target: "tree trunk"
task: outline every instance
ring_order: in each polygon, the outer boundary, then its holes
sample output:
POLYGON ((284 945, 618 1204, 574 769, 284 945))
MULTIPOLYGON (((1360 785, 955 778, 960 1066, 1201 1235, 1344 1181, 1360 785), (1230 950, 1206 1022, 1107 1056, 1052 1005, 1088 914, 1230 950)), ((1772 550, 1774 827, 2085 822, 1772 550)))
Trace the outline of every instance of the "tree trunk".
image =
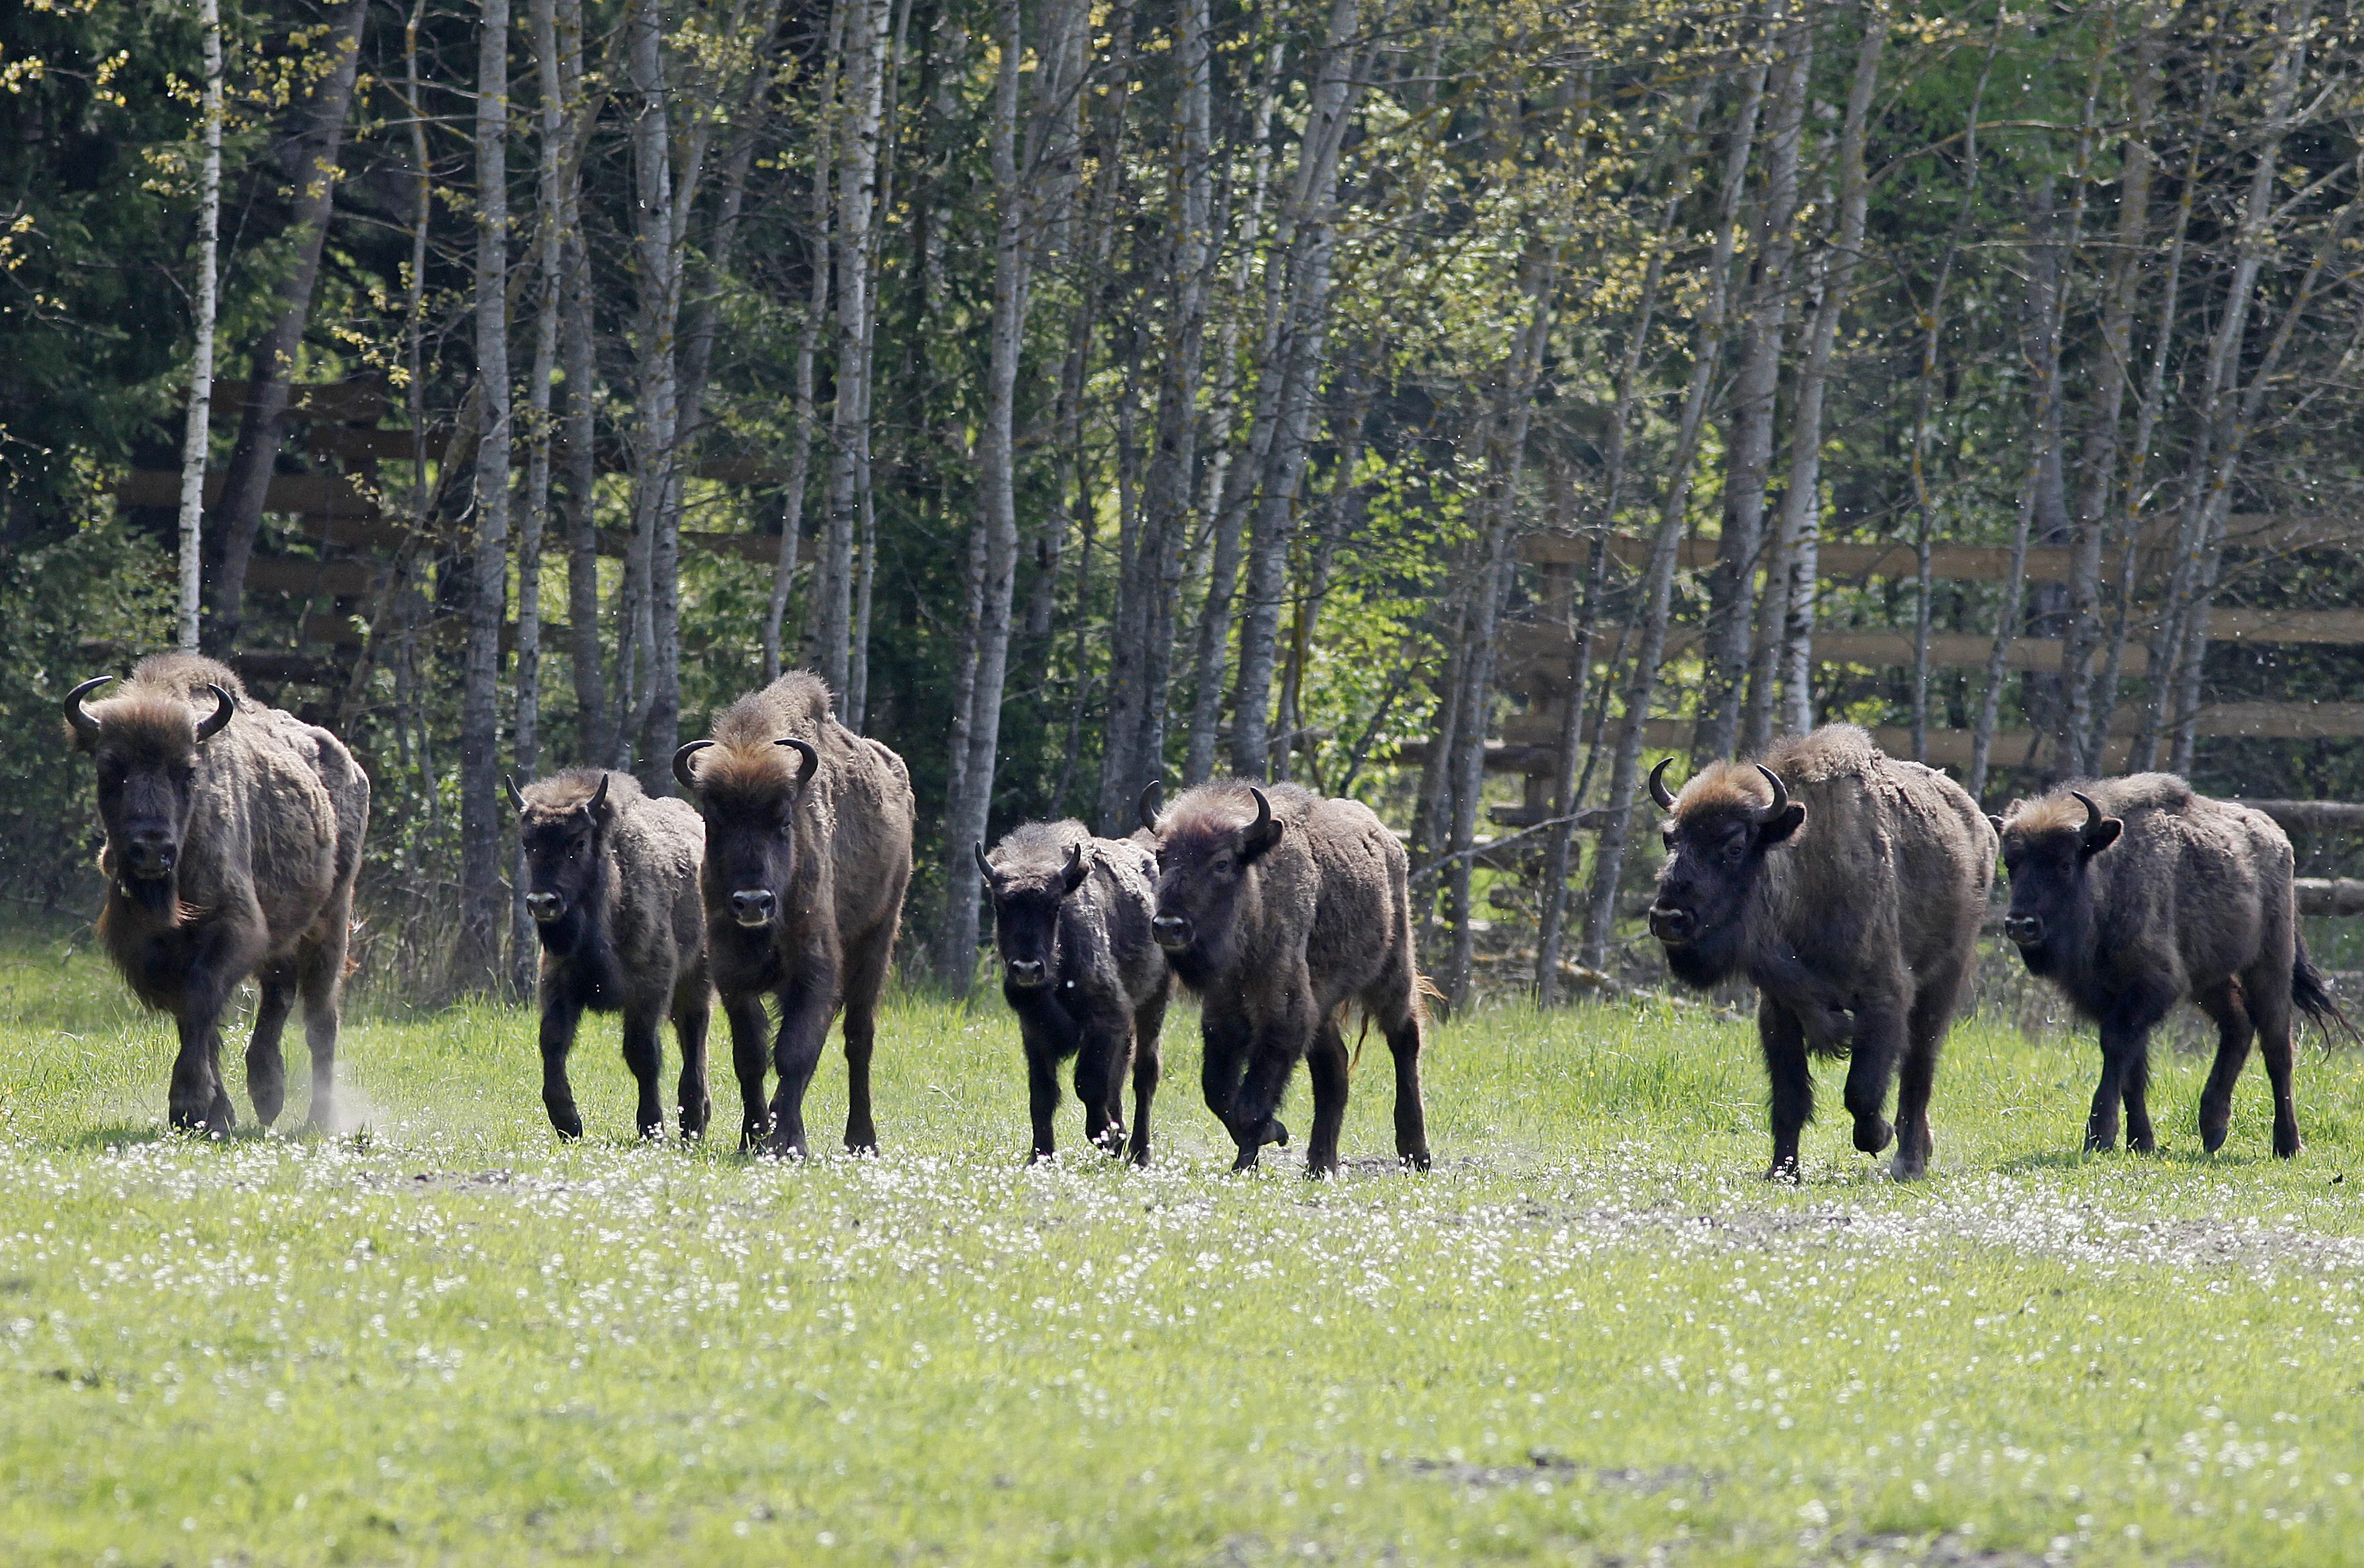
POLYGON ((179 592, 176 640, 182 649, 193 651, 199 648, 204 483, 210 451, 210 411, 217 306, 217 265, 223 115, 223 50, 217 0, 199 0, 205 75, 201 114, 202 153, 199 166, 197 259, 192 362, 184 428, 179 497, 179 592))
POLYGON ((1709 605, 1702 639, 1703 677, 1691 750, 1694 768, 1727 755, 1734 747, 1751 652, 1751 608, 1763 535, 1796 213, 1801 149, 1816 17, 1798 0, 1771 0, 1782 37, 1754 274, 1735 384, 1717 562, 1709 577, 1709 605))
MULTIPOLYGON (((579 159, 568 159, 556 188, 560 361, 565 391, 559 467, 566 497, 569 553, 568 591, 572 674, 577 717, 574 756, 583 763, 605 762, 617 746, 603 664, 597 575, 595 326, 587 248, 581 233, 581 184, 579 159)), ((563 113, 584 122, 582 0, 538 0, 535 23, 543 92, 555 94, 563 113), (541 32, 547 11, 549 37, 541 32)))
POLYGON ((1098 832, 1115 838, 1130 831, 1133 800, 1147 779, 1163 775, 1167 700, 1185 543, 1196 470, 1197 404, 1202 368, 1206 295, 1216 254, 1209 229, 1211 207, 1211 36, 1208 0, 1181 0, 1178 127, 1171 181, 1175 206, 1165 276, 1169 310, 1160 360, 1154 446, 1145 478, 1136 566, 1120 587, 1118 653, 1110 671, 1110 704, 1099 793, 1098 832))
POLYGON ((1744 752, 1759 752, 1770 741, 1777 712, 1797 732, 1812 728, 1812 644, 1819 535, 1823 405, 1839 319, 1864 241, 1868 188, 1864 152, 1888 24, 1885 5, 1874 0, 1860 8, 1863 26, 1840 138, 1838 208, 1832 249, 1819 260, 1816 295, 1806 333, 1806 355, 1797 375, 1789 473, 1777 528, 1777 548, 1767 574, 1765 654, 1756 672, 1757 684, 1751 694, 1750 732, 1743 740, 1744 752), (1774 701, 1777 684, 1786 695, 1783 704, 1774 701))
POLYGON ((475 461, 475 520, 462 705, 462 917, 454 979, 469 991, 496 984, 498 938, 505 905, 501 884, 501 814, 497 684, 508 546, 510 404, 507 356, 507 127, 509 14, 507 0, 483 0, 477 60, 475 148, 478 174, 474 320, 480 418, 475 461))
POLYGON ((215 652, 226 654, 235 647, 241 628, 245 580, 284 429, 292 372, 305 333, 333 205, 337 161, 356 83, 360 34, 368 11, 368 0, 343 0, 320 47, 333 62, 311 95, 293 116, 284 171, 294 194, 290 228, 296 241, 291 268, 276 293, 277 314, 253 350, 247 401, 215 520, 221 545, 205 640, 215 652))
POLYGON ((1691 361, 1666 489, 1643 578, 1638 636, 1624 698, 1588 901, 1580 962, 1589 968, 1604 969, 1615 925, 1616 903, 1640 773, 1639 764, 1660 664, 1664 660, 1675 570, 1688 513, 1688 499, 1714 374, 1722 357, 1736 227, 1767 77, 1765 65, 1745 66, 1724 162, 1705 296, 1694 331, 1691 361))
POLYGON ((871 228, 875 208, 875 181, 883 110, 884 59, 889 0, 848 0, 852 7, 844 47, 845 99, 836 176, 838 217, 834 263, 837 314, 835 385, 828 504, 813 585, 817 662, 822 677, 841 698, 847 693, 853 615, 855 546, 866 452, 871 298, 871 228))
POLYGON ((1338 162, 1360 76, 1355 34, 1359 21, 1359 0, 1334 0, 1316 73, 1294 206, 1302 214, 1290 258, 1284 349, 1279 364, 1266 363, 1264 374, 1278 378, 1247 562, 1247 581, 1232 734, 1232 771, 1243 778, 1262 778, 1267 770, 1268 711, 1288 549, 1294 533, 1296 495, 1310 441, 1315 396, 1323 361, 1334 228, 1338 162))

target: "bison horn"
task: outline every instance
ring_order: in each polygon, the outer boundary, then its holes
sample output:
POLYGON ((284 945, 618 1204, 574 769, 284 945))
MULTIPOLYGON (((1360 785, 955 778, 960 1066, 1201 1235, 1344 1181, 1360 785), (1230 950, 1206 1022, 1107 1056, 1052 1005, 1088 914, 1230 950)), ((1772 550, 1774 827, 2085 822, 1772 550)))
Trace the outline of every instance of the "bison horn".
POLYGON ((229 725, 236 711, 235 701, 226 690, 218 685, 209 684, 207 688, 217 701, 215 713, 198 723, 195 733, 198 741, 203 742, 220 731, 229 725))
POLYGON ((795 782, 797 788, 801 789, 813 776, 817 771, 820 760, 818 750, 810 743, 797 738, 783 738, 775 740, 776 745, 795 750, 801 757, 801 766, 795 782))
POLYGON ((1085 846, 1080 842, 1071 845, 1066 862, 1063 870, 1063 895, 1073 893, 1081 884, 1087 873, 1085 859, 1085 846))
POLYGON ((513 775, 505 773, 503 777, 503 785, 507 797, 516 810, 522 814, 526 807, 526 803, 519 787, 516 784, 513 775))
POLYGON ((1274 819, 1268 797, 1263 790, 1254 784, 1248 784, 1248 788, 1257 806, 1257 816, 1240 831, 1240 843, 1243 860, 1252 860, 1270 848, 1281 837, 1281 829, 1274 819))
POLYGON ((2072 797, 2084 806, 2088 817, 2080 831, 2080 840, 2090 844, 2099 834, 2106 816, 2092 799, 2082 792, 2070 791, 2072 797))
POLYGON ((587 814, 596 820, 599 818, 606 806, 612 774, 603 773, 599 784, 585 808, 587 814))
POLYGON ((1677 798, 1667 789, 1663 781, 1665 773, 1673 758, 1667 757, 1660 760, 1649 774, 1648 786, 1653 798, 1663 810, 1673 810, 1677 798))
POLYGON ((1139 798, 1138 812, 1143 827, 1154 835, 1158 830, 1158 817, 1162 809, 1164 792, 1162 780, 1152 779, 1145 786, 1139 798))
POLYGON ((83 706, 85 695, 97 688, 113 681, 115 676, 103 675, 82 683, 66 695, 63 705, 66 714, 74 729, 84 737, 95 737, 99 729, 98 721, 83 706))
POLYGON ((715 743, 709 740, 699 740, 684 744, 675 751, 673 762, 673 772, 685 790, 694 791, 697 787, 691 761, 697 752, 715 743))
POLYGON ((995 885, 996 874, 980 840, 973 840, 973 851, 976 864, 987 886, 995 885))
POLYGON ((1771 803, 1757 815, 1760 821, 1768 821, 1780 816, 1789 806, 1789 794, 1783 780, 1760 762, 1756 767, 1767 782, 1772 793, 1771 803))

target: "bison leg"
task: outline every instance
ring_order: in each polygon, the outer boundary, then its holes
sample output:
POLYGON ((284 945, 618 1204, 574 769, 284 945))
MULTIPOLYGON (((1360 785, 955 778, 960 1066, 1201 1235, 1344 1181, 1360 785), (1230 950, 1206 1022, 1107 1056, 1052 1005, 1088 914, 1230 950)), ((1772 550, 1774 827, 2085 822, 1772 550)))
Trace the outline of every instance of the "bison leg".
POLYGON ((1761 1048, 1768 1073, 1772 1159, 1765 1176, 1767 1181, 1800 1181, 1799 1148, 1801 1129, 1812 1118, 1813 1091, 1803 1031, 1796 1015, 1768 995, 1760 995, 1757 1019, 1761 1048))
POLYGON ((661 1138, 663 1130, 660 1080, 662 1060, 659 1018, 653 1009, 627 1008, 623 1015, 622 1054, 638 1087, 634 1125, 642 1139, 661 1138))
POLYGON ((310 1098, 306 1129, 323 1135, 337 1130, 337 1051, 340 1031, 341 986, 346 973, 348 944, 351 929, 351 887, 348 884, 322 917, 319 938, 300 952, 296 977, 302 999, 310 1073, 310 1098))
POLYGON ((1309 995, 1288 1007, 1280 1020, 1258 1029, 1237 1098, 1232 1107, 1231 1129, 1238 1151, 1233 1169, 1246 1169, 1256 1163, 1258 1150, 1266 1142, 1288 1146, 1288 1132, 1277 1114, 1301 1051, 1310 1042, 1318 1028, 1309 995))
POLYGON ((2253 1038, 2253 1026, 2237 981, 2230 980, 2196 995, 2194 1000, 2216 1022, 2219 1031, 2218 1051, 2200 1103, 2200 1127, 2204 1151, 2213 1153, 2222 1146, 2229 1129, 2234 1090, 2246 1062, 2253 1038))
POLYGON ((1382 1012, 1378 1019, 1393 1062, 1395 1075, 1394 1118, 1399 1162, 1415 1170, 1425 1171, 1431 1168, 1431 1153, 1425 1129, 1424 1095, 1421 1062, 1422 1044, 1421 1019, 1409 1003, 1392 1022, 1382 1012))
POLYGON ((180 1049, 173 1066, 169 1095, 169 1122, 173 1129, 225 1135, 234 1127, 234 1113, 220 1083, 218 1062, 219 1037, 217 1009, 207 1009, 201 1015, 192 1009, 179 1018, 180 1049))
POLYGON ((259 1122, 266 1129, 275 1121, 284 1103, 285 1085, 282 1040, 284 1025, 296 999, 296 981, 292 967, 281 963, 258 973, 259 1006, 245 1057, 248 1092, 259 1122))
POLYGON ((1132 1062, 1133 1118, 1127 1154, 1134 1166, 1147 1166, 1151 1160, 1151 1106, 1162 1073, 1161 1030, 1166 998, 1163 992, 1135 1012, 1133 1023, 1134 1050, 1132 1062))
POLYGON ((853 945, 845 957, 843 1041, 849 1073, 848 1104, 845 1146, 850 1151, 875 1153, 878 1142, 873 1113, 871 1074, 877 1004, 890 959, 895 929, 891 924, 875 930, 853 945))
POLYGON ((2259 1055, 2269 1075, 2274 1104, 2272 1147, 2277 1157, 2287 1159, 2298 1155, 2303 1146, 2295 1111, 2292 1083, 2293 1061, 2292 1006, 2289 997, 2290 962, 2283 962, 2259 973, 2254 972, 2245 988, 2247 1009, 2256 1032, 2259 1055))
MULTIPOLYGON (((802 1113, 803 1103, 824 1044, 833 1000, 827 989, 801 976, 790 983, 783 995, 781 1020, 772 1057, 779 1079, 769 1111, 771 1125, 766 1151, 779 1157, 806 1158, 809 1151, 802 1113)), ((868 1040, 862 1040, 858 1056, 853 1029, 849 1027, 846 1045, 849 1068, 849 1140, 854 1130, 854 1118, 868 1118, 867 1089, 868 1040)))
POLYGON ((1229 1129, 1234 1102, 1237 1098, 1253 1035, 1245 1018, 1233 1007, 1210 1005, 1202 1013, 1202 1051, 1201 1077, 1203 1100, 1209 1109, 1229 1129))
POLYGON ((2122 1098, 2125 1119, 2125 1140, 2128 1151, 2145 1153, 2156 1152, 2155 1132, 2147 1108, 2147 1090, 2149 1078, 2148 1040, 2147 1036, 2135 1040, 2127 1054, 2122 1084, 2122 1098))
POLYGON ((708 984, 702 973, 692 986, 686 984, 676 990, 671 1019, 683 1062, 677 1089, 681 1135, 686 1140, 702 1139, 711 1119, 707 1040, 711 1016, 708 984))
POLYGON ((1038 1041, 1030 1029, 1025 1045, 1032 1142, 1030 1162, 1050 1162, 1055 1155, 1054 1124, 1061 1093, 1056 1072, 1056 1051, 1045 1042, 1038 1041))
POLYGON ((1335 1174, 1339 1167, 1339 1142, 1350 1090, 1347 1051, 1334 1016, 1322 1020, 1307 1057, 1313 1104, 1313 1121, 1307 1146, 1307 1175, 1317 1180, 1335 1174))
POLYGON ((1938 1059, 1956 999, 1956 989, 1947 986, 1940 995, 1924 989, 1918 995, 1907 1021, 1907 1037, 1899 1075, 1897 1130, 1898 1144, 1891 1169, 1894 1180, 1914 1180, 1924 1174, 1935 1146, 1927 1113, 1938 1059))
POLYGON ((761 993, 723 997, 723 1007, 732 1039, 734 1071, 742 1096, 742 1134, 740 1148, 742 1153, 752 1152, 764 1143, 771 1126, 765 1094, 765 1080, 769 1066, 771 1029, 761 993))
POLYGON ((1120 1156, 1124 1150, 1122 1088, 1131 1062, 1132 1019, 1119 998, 1112 1006, 1105 996, 1094 996, 1082 1003, 1077 1027, 1075 1091, 1083 1108, 1087 1139, 1105 1152, 1120 1156))
POLYGON ((545 994, 540 1026, 540 1046, 543 1070, 542 1098, 552 1127, 562 1139, 579 1139, 584 1129, 572 1091, 566 1066, 583 1013, 580 1002, 564 994, 545 994))
POLYGON ((1900 1010, 1884 999, 1859 1006, 1852 1043, 1848 1075, 1843 1091, 1845 1103, 1854 1121, 1853 1142, 1857 1150, 1868 1155, 1887 1149, 1895 1130, 1883 1115, 1890 1080, 1898 1064, 1904 1032, 1900 1010))

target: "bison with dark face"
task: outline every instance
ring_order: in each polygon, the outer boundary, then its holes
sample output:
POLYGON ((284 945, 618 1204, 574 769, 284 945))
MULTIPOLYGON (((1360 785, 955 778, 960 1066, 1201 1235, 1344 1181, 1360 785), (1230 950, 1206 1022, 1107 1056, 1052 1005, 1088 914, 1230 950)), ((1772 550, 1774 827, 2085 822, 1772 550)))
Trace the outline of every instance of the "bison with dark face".
POLYGON ((2113 1148, 2123 1104, 2128 1147, 2151 1151, 2156 1140, 2147 1105, 2148 1034, 2179 1000, 2188 997, 2218 1025, 2220 1048, 2199 1107, 2202 1144, 2212 1153, 2227 1137, 2233 1091, 2255 1038, 2266 1064, 2274 1099, 2273 1150, 2287 1159, 2302 1147, 2292 1091, 2293 1006, 2319 1023, 2350 1029, 2297 936, 2292 845, 2273 819, 2237 804, 2197 796, 2180 776, 2147 773, 2068 788, 2013 806, 1995 821, 2012 892, 2004 931, 2031 972, 2052 980, 2098 1029, 2103 1065, 2086 1128, 2088 1150, 2113 1148))
POLYGON ((1663 761, 1650 776, 1653 796, 1671 815, 1662 828, 1668 852, 1648 919, 1678 979, 1701 988, 1744 974, 1759 989, 1758 1029, 1770 1080, 1771 1179, 1797 1180, 1799 1132, 1813 1113, 1810 1053, 1850 1056, 1845 1095, 1857 1150, 1875 1153, 1897 1138, 1892 1173, 1901 1180, 1923 1174, 1933 1149, 1926 1111, 1939 1051, 1969 974, 1994 864, 1994 836, 1969 796, 1940 773, 1882 755, 1860 728, 1837 724, 1777 743, 1763 764, 1713 763, 1674 796, 1665 788, 1663 761), (1895 1128, 1882 1116, 1890 1082, 1901 1064, 1895 1128))
POLYGON ((1276 1115, 1299 1060, 1308 1062, 1314 1101, 1307 1173, 1319 1177, 1334 1173, 1348 1092, 1349 1059, 1342 1025, 1348 1004, 1357 1005, 1386 1038, 1396 1066, 1396 1148, 1400 1162, 1424 1171, 1430 1163, 1420 1069, 1423 1010, 1412 945, 1407 860, 1400 845, 1367 807, 1353 800, 1321 798, 1296 786, 1226 781, 1199 785, 1161 813, 1162 791, 1154 784, 1142 798, 1143 823, 1154 839, 1158 871, 1154 933, 1177 976, 1202 999, 1204 1097, 1236 1142, 1235 1170, 1254 1165, 1263 1144, 1288 1141, 1276 1115))
POLYGON ((1160 1034, 1172 983, 1166 962, 1152 936, 1155 872, 1154 858, 1141 843, 1095 839, 1079 821, 1025 825, 1007 835, 988 857, 979 844, 975 851, 995 909, 995 941, 1003 970, 1003 995, 1020 1021, 1029 1076, 1034 1160, 1053 1157, 1058 1062, 1075 1056, 1074 1090, 1083 1105, 1087 1137, 1111 1155, 1126 1152, 1135 1165, 1150 1162, 1150 1109, 1160 1073, 1160 1034), (1129 1145, 1122 1113, 1122 1086, 1130 1067, 1135 1106, 1129 1145))
POLYGON ((711 974, 730 1027, 743 1111, 742 1146, 800 1158, 808 1152, 801 1106, 833 1016, 842 1007, 849 1080, 848 1149, 875 1151, 869 1075, 878 999, 894 946, 912 864, 914 806, 908 773, 898 754, 838 722, 826 684, 798 671, 736 701, 715 719, 710 740, 689 742, 675 756, 674 771, 706 823, 701 884, 711 974), (768 1069, 778 1071, 778 1088, 767 1108, 764 1090, 768 1069), (780 1008, 776 1033, 766 1011, 767 999, 780 1008))
POLYGON ((285 1099, 281 1033, 300 995, 312 1064, 310 1125, 326 1130, 335 1123, 335 1055, 352 900, 368 816, 369 783, 344 746, 329 732, 251 700, 226 665, 191 654, 167 653, 143 660, 122 688, 101 703, 84 700, 112 677, 84 682, 64 702, 75 743, 94 759, 108 894, 98 928, 105 949, 145 1006, 175 1014, 181 1039, 168 1100, 173 1127, 227 1133, 235 1118, 219 1070, 219 1018, 238 984, 254 974, 261 996, 246 1059, 249 1095, 262 1123, 274 1121, 285 1099))
POLYGON ((709 1116, 706 1052, 710 993, 698 879, 704 842, 703 820, 685 801, 647 797, 630 773, 577 768, 508 792, 519 814, 528 889, 524 899, 541 947, 540 990, 543 1099, 553 1127, 564 1138, 580 1138, 583 1129, 567 1074, 567 1062, 584 1011, 621 1012, 623 1056, 639 1086, 636 1123, 643 1138, 662 1135, 660 1020, 670 1016, 683 1062, 678 1086, 682 1136, 701 1137, 709 1116))

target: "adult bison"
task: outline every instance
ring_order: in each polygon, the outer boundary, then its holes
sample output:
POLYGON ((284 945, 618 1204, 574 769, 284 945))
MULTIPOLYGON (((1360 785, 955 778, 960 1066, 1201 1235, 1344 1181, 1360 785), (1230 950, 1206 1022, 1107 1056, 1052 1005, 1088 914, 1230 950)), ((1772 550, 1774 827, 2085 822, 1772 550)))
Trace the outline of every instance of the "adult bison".
POLYGON ((1895 1136, 1894 1176, 1907 1180, 1924 1173, 1933 1148, 1926 1111, 1939 1051, 1975 962, 1975 946, 1992 876, 1996 839, 1971 797, 1940 773, 1883 755, 1859 728, 1834 724, 1777 743, 1761 764, 1712 763, 1674 796, 1666 790, 1663 761, 1649 777, 1653 796, 1671 815, 1662 829, 1668 851, 1648 920, 1678 980, 1702 989, 1744 973, 1759 988, 1758 1030, 1769 1077, 1773 1156, 1767 1178, 1797 1180, 1799 1131, 1813 1114, 1809 1054, 1851 1056, 1844 1094, 1858 1151, 1879 1152, 1895 1136), (1895 1129, 1882 1116, 1890 1078, 1901 1063, 1895 1129))
POLYGON ((1003 995, 1019 1019, 1028 1070, 1034 1160, 1054 1156, 1058 1062, 1073 1055, 1075 1092, 1084 1106, 1086 1137, 1111 1155, 1125 1152, 1137 1166, 1150 1162, 1150 1109, 1160 1074, 1160 1032, 1171 989, 1171 973, 1153 935, 1156 870, 1154 854, 1141 842, 1097 839, 1078 821, 1021 825, 1003 839, 989 857, 979 843, 974 849, 995 909, 995 940, 1003 965, 1003 995), (1122 1112, 1122 1086, 1130 1066, 1135 1109, 1128 1145, 1122 1112))
POLYGON ((251 699, 226 665, 189 653, 166 653, 145 658, 114 695, 94 704, 84 700, 112 676, 83 682, 64 703, 76 744, 93 757, 106 842, 100 863, 108 886, 98 931, 104 947, 143 1005, 175 1015, 181 1042, 168 1095, 171 1125, 226 1134, 235 1120, 219 1067, 221 1015, 239 983, 254 974, 261 996, 246 1061, 249 1095, 260 1121, 275 1121, 285 1098, 281 1037, 289 1010, 300 995, 312 1066, 309 1127, 326 1130, 335 1124, 335 1056, 351 906, 369 810, 369 781, 342 743, 329 732, 251 699))
POLYGON ((710 993, 698 879, 706 834, 698 812, 681 800, 647 797, 630 773, 576 768, 507 792, 518 811, 528 886, 524 900, 541 943, 540 999, 544 1103, 554 1129, 564 1138, 580 1138, 583 1129, 566 1070, 583 1012, 621 1012, 623 1056, 638 1084, 637 1127, 645 1139, 662 1135, 659 1020, 670 1015, 683 1062, 678 1089, 682 1136, 701 1137, 709 1118, 706 1051, 710 993))
POLYGON ((896 752, 847 728, 835 717, 829 689, 818 676, 797 671, 735 702, 715 719, 710 740, 690 741, 675 754, 674 771, 704 818, 706 838, 700 881, 712 976, 733 1037, 734 1064, 743 1100, 742 1147, 802 1157, 808 1152, 801 1106, 832 1018, 842 1006, 849 1079, 848 1149, 875 1151, 869 1074, 878 998, 896 939, 912 863, 914 805, 908 772, 896 752), (764 1093, 767 1068, 776 1066, 780 1082, 767 1110, 764 1093), (780 1007, 775 1038, 765 1009, 768 997, 780 1007))
POLYGON ((2297 936, 2292 849, 2280 826, 2258 810, 2195 795, 2180 776, 2145 773, 2064 789, 2013 806, 1996 820, 2012 895, 2004 929, 2031 972, 2057 983, 2078 1011, 2098 1024, 2103 1065, 2086 1128, 2088 1150, 2113 1148, 2123 1103, 2129 1148, 2148 1152, 2156 1144, 2147 1105, 2148 1034, 2180 999, 2189 996, 2218 1027, 2220 1047, 2199 1107, 2202 1146, 2213 1153, 2227 1136, 2233 1091, 2255 1036, 2273 1088, 2273 1152, 2287 1159, 2302 1149, 2292 1087, 2293 1005, 2317 1022, 2350 1029, 2297 936))
POLYGON ((1318 1177, 1334 1173, 1349 1084, 1349 1059, 1342 1027, 1347 1004, 1356 1004, 1384 1035, 1394 1060, 1396 1145, 1399 1161, 1422 1171, 1430 1166, 1420 1067, 1423 1011, 1413 951, 1406 855, 1371 810, 1354 800, 1322 798, 1299 787, 1222 781, 1197 786, 1161 813, 1162 788, 1152 784, 1140 802, 1143 824, 1154 838, 1158 871, 1154 933, 1179 979, 1202 1000, 1204 1097, 1236 1141, 1235 1170, 1255 1165, 1263 1143, 1288 1144, 1288 1129, 1274 1117, 1299 1060, 1307 1060, 1314 1101, 1307 1173, 1318 1177))

